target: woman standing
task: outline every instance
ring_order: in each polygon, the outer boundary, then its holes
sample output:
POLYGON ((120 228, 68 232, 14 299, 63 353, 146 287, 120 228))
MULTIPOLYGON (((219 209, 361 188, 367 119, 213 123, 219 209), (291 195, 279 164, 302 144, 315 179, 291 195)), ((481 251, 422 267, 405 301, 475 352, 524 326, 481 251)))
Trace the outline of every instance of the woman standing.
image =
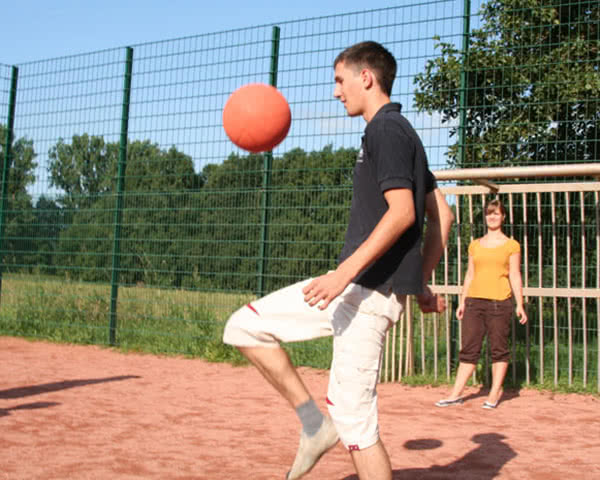
POLYGON ((457 317, 462 323, 462 348, 459 354, 459 365, 453 389, 449 397, 435 403, 439 407, 447 407, 463 403, 462 394, 468 380, 474 371, 479 359, 484 336, 488 335, 492 361, 492 387, 482 408, 492 409, 496 408, 502 394, 502 387, 507 370, 510 357, 508 338, 510 332, 513 304, 516 303, 516 313, 522 325, 528 321, 523 306, 522 281, 520 269, 520 244, 507 236, 501 231, 506 214, 505 208, 499 200, 491 200, 484 209, 487 228, 487 233, 481 238, 472 241, 468 250, 468 267, 465 277, 459 306, 456 313, 457 317))

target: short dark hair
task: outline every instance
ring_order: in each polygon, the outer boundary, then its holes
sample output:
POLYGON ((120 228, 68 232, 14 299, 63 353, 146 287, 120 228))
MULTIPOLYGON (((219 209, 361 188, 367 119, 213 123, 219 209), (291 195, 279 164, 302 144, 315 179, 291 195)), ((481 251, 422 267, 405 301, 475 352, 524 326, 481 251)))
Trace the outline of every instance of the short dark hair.
POLYGON ((347 48, 338 55, 334 62, 334 69, 340 62, 344 62, 348 66, 354 66, 358 69, 367 68, 372 70, 380 86, 385 93, 390 97, 397 69, 397 64, 395 59, 389 51, 379 43, 372 41, 364 41, 347 48))

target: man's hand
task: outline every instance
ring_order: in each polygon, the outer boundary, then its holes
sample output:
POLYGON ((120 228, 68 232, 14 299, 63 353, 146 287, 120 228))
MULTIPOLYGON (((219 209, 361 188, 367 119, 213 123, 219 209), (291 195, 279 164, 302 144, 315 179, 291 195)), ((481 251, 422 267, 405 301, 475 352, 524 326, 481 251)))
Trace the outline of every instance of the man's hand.
POLYGON ((446 303, 444 297, 440 295, 433 293, 429 286, 425 286, 422 294, 416 296, 417 302, 420 308, 423 313, 439 313, 443 312, 446 308, 446 303))
POLYGON ((345 276, 337 270, 315 278, 302 290, 304 294, 304 301, 308 303, 311 307, 319 304, 318 308, 322 310, 326 309, 332 300, 342 293, 350 282, 345 276))

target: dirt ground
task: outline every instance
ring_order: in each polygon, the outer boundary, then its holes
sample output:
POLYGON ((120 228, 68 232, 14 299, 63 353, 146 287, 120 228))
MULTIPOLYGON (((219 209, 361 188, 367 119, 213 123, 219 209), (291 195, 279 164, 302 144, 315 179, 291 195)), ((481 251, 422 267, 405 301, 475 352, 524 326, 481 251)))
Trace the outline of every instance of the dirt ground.
MULTIPOLYGON (((295 456, 300 426, 294 413, 253 368, 208 363, 202 360, 124 353, 93 346, 61 345, 0 336, 0 480, 61 479, 235 479, 283 479, 295 456)), ((447 393, 447 388, 411 387, 396 383, 379 385, 380 432, 391 457, 395 480, 600 479, 600 398, 596 396, 554 394, 528 390, 507 393, 497 410, 481 409, 486 393, 472 387, 464 405, 440 410, 432 404, 447 393)), ((348 452, 338 444, 305 478, 316 479, 357 480, 348 452)), ((301 373, 321 408, 325 411, 327 372, 302 368, 301 373)))

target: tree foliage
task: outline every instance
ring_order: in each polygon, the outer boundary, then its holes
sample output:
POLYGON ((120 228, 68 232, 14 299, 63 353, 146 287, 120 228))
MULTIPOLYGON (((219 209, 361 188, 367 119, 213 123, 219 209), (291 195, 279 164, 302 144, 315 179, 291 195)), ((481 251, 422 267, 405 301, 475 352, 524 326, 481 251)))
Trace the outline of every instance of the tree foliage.
MULTIPOLYGON (((38 247, 34 234, 35 228, 35 219, 32 213, 32 199, 26 188, 35 181, 35 170, 38 166, 35 161, 36 155, 33 145, 33 141, 23 137, 18 139, 11 138, 11 155, 9 165, 6 194, 7 194, 4 216, 4 236, 2 240, 2 262, 5 267, 14 268, 18 266, 29 265, 33 260, 38 247)), ((5 152, 6 126, 0 124, 0 153, 1 165, 4 165, 5 152)))
MULTIPOLYGON (((11 150, 12 154, 10 160, 9 169, 10 169, 7 192, 9 198, 14 200, 18 196, 22 196, 27 195, 26 187, 35 181, 35 170, 38 166, 34 159, 37 155, 34 150, 33 141, 23 137, 16 140, 12 137, 11 141, 11 150)), ((3 165, 5 155, 6 125, 0 125, 0 158, 3 165)))
MULTIPOLYGON (((56 257, 68 275, 86 280, 107 281, 111 278, 117 192, 116 187, 118 171, 118 144, 105 142, 103 138, 85 135, 74 135, 71 144, 61 140, 50 151, 50 171, 53 184, 66 193, 58 200, 72 216, 72 223, 61 232, 56 257)), ((162 267, 166 262, 171 244, 180 238, 178 213, 184 193, 200 188, 202 178, 195 173, 191 158, 172 147, 166 151, 150 141, 135 141, 128 143, 124 182, 124 203, 121 232, 123 253, 120 259, 123 282, 130 283, 148 282, 150 270, 159 284, 165 283, 169 268, 162 267)))
POLYGON ((416 105, 421 111, 440 112, 443 123, 451 125, 451 135, 457 138, 461 108, 461 93, 464 93, 465 123, 465 157, 458 158, 458 144, 452 145, 448 154, 452 164, 459 167, 486 165, 501 166, 597 161, 600 151, 600 132, 597 125, 600 120, 600 72, 598 66, 600 51, 599 29, 600 5, 596 0, 490 0, 481 7, 481 27, 470 31, 468 52, 461 52, 461 46, 439 41, 440 56, 427 62, 424 72, 416 77, 416 105), (464 92, 461 85, 463 68, 466 81, 464 92))
MULTIPOLYGON (((261 154, 232 154, 220 164, 206 164, 200 173, 195 173, 191 158, 175 149, 163 150, 148 141, 133 141, 128 145, 124 192, 124 205, 121 229, 120 282, 127 284, 146 284, 175 287, 252 291, 257 288, 259 267, 265 266, 266 289, 273 289, 294 279, 317 273, 333 266, 341 247, 350 197, 352 168, 356 153, 353 149, 334 150, 330 147, 308 153, 296 148, 273 160, 267 214, 263 208, 267 201, 264 187, 266 156, 261 154)), ((66 229, 61 229, 53 260, 68 276, 90 281, 110 281, 112 270, 118 152, 117 145, 104 142, 103 137, 73 136, 70 144, 62 140, 50 150, 52 183, 65 193, 58 200, 62 213, 72 213, 72 220, 66 229)))
POLYGON ((105 143, 103 136, 73 135, 71 143, 67 143, 63 139, 59 139, 58 143, 50 149, 49 154, 50 163, 48 167, 51 185, 59 188, 65 193, 60 202, 66 207, 75 209, 88 206, 96 200, 97 196, 112 191, 112 181, 115 177, 116 173, 119 145, 115 143, 105 143))

